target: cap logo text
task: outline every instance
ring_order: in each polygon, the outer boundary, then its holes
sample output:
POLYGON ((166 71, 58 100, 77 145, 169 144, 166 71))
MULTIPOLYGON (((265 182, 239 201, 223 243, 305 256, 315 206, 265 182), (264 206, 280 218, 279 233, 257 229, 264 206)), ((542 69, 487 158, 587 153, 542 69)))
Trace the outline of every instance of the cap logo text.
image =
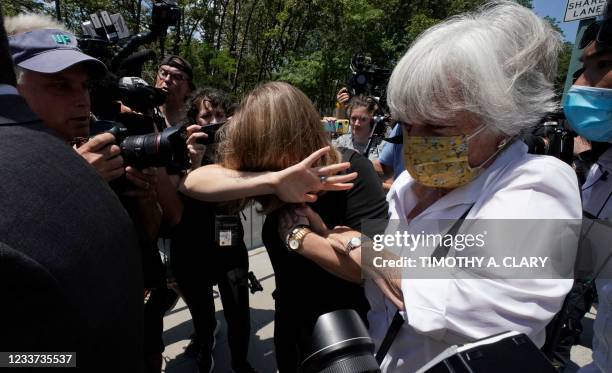
POLYGON ((68 45, 69 44, 71 40, 70 37, 64 34, 55 34, 53 35, 52 36, 53 40, 58 44, 68 45))

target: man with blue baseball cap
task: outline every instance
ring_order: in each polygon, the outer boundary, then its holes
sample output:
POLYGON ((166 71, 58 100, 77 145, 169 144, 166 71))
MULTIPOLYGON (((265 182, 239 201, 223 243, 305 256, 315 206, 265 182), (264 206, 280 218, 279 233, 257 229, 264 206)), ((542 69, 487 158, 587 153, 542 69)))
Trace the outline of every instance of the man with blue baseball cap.
MULTIPOLYGON (((9 39, 10 52, 16 69, 18 91, 25 99, 32 110, 44 123, 66 142, 71 143, 76 139, 89 137, 90 115, 90 103, 89 86, 91 80, 102 77, 107 71, 105 65, 100 61, 83 53, 78 47, 75 35, 65 30, 64 26, 47 16, 36 14, 29 14, 6 18, 5 23, 9 39)), ((105 180, 110 181, 122 175, 125 171, 120 153, 120 148, 114 144, 115 138, 109 133, 103 133, 93 138, 78 148, 77 152, 91 164, 105 180)))

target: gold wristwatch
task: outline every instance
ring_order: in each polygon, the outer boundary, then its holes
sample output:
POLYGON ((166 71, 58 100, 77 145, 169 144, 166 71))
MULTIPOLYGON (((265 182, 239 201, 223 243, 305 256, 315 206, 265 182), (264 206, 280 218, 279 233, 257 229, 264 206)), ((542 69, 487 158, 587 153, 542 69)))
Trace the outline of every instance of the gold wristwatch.
POLYGON ((286 239, 285 243, 287 247, 290 251, 298 251, 302 247, 302 243, 304 238, 307 234, 312 232, 309 226, 301 224, 303 225, 297 225, 292 228, 286 239))

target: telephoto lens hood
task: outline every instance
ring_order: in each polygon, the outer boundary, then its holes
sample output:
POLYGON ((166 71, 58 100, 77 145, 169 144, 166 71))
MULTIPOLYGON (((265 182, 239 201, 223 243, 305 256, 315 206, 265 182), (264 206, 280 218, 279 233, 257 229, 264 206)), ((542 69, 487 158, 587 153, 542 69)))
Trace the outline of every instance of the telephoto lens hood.
POLYGON ((305 373, 350 373, 381 372, 374 356, 374 345, 366 327, 356 311, 348 309, 334 311, 321 315, 316 322, 311 337, 301 345, 304 358, 300 367, 300 372, 305 373))

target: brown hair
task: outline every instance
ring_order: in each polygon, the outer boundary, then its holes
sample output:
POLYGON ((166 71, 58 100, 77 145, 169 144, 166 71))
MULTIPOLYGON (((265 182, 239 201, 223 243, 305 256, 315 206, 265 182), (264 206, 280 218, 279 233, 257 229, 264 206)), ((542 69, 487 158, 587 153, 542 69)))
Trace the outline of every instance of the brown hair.
MULTIPOLYGON (((223 166, 232 169, 246 171, 278 171, 298 163, 318 149, 330 145, 330 141, 321 124, 321 118, 311 102, 303 92, 289 84, 281 82, 270 82, 256 88, 243 99, 239 109, 224 128, 219 147, 223 166)), ((340 161, 339 152, 333 151, 319 159, 318 165, 329 165, 340 161)), ((257 199, 263 206, 265 212, 269 212, 279 205, 277 199, 267 197, 257 199)))
POLYGON ((380 109, 378 105, 375 100, 369 97, 363 95, 359 95, 351 98, 348 104, 347 108, 347 112, 350 117, 353 110, 358 107, 365 107, 369 114, 373 116, 377 113, 380 109))

